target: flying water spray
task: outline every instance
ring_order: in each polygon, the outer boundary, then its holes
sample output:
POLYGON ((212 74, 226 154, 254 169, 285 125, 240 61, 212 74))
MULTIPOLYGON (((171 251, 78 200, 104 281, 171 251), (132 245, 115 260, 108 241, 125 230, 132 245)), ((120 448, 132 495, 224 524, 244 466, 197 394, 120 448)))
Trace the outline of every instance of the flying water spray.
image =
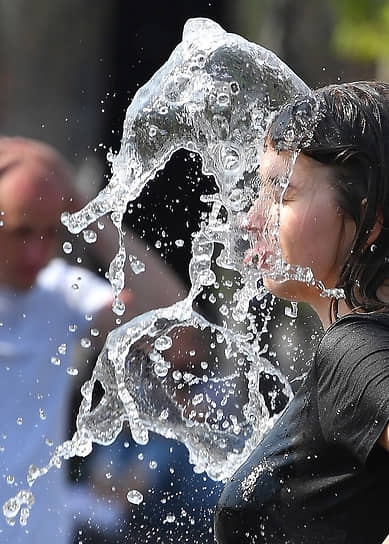
MULTIPOLYGON (((183 39, 168 60, 136 94, 126 113, 120 151, 108 157, 112 166, 112 176, 107 186, 81 210, 73 214, 65 213, 61 219, 71 233, 80 233, 105 214, 109 214, 118 231, 119 249, 110 266, 108 275, 115 295, 113 309, 119 316, 125 311, 118 297, 124 285, 123 267, 127 258, 123 241, 122 220, 128 204, 139 197, 143 189, 167 163, 176 150, 185 149, 201 156, 203 174, 214 176, 218 192, 202 197, 211 206, 208 216, 193 235, 192 255, 189 267, 191 287, 187 298, 167 308, 157 309, 139 317, 111 332, 99 357, 92 376, 82 387, 82 400, 77 419, 77 430, 72 439, 58 446, 48 464, 41 468, 31 465, 27 478, 30 486, 53 466, 59 467, 62 460, 76 455, 85 456, 91 452, 93 442, 107 445, 113 442, 127 421, 135 442, 146 444, 150 430, 181 441, 188 447, 190 461, 198 472, 206 471, 211 478, 223 480, 232 475, 253 450, 292 396, 288 382, 264 357, 265 352, 252 332, 237 332, 210 322, 193 310, 193 301, 207 288, 214 287, 217 278, 212 266, 216 246, 220 248, 216 261, 219 268, 236 271, 240 276, 242 288, 234 294, 232 318, 242 329, 252 297, 264 296, 266 289, 258 287, 262 272, 258 267, 244 265, 244 258, 253 242, 244 226, 246 214, 257 194, 259 186, 257 171, 263 151, 265 131, 272 114, 298 94, 309 95, 309 88, 273 53, 234 34, 227 33, 216 23, 207 19, 191 19, 184 26, 183 39), (96 382, 102 385, 103 394, 96 406, 92 400, 96 382), (265 393, 262 387, 264 381, 272 386, 265 393), (188 338, 190 346, 183 347, 188 338)), ((27 491, 4 504, 3 511, 8 521, 14 523, 21 509, 24 517, 33 500, 31 492, 27 491)), ((278 253, 270 273, 278 277, 296 277, 303 281, 312 282, 310 270, 300 269, 283 262, 278 253)))

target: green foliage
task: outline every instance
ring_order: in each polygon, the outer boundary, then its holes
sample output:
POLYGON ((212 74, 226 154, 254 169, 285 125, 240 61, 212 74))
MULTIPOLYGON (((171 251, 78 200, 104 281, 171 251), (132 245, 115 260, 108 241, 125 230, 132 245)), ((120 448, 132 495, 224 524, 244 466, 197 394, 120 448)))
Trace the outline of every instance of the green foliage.
POLYGON ((331 0, 335 17, 333 39, 333 45, 335 49, 340 55, 353 60, 366 61, 373 61, 377 59, 389 59, 389 0, 331 0))

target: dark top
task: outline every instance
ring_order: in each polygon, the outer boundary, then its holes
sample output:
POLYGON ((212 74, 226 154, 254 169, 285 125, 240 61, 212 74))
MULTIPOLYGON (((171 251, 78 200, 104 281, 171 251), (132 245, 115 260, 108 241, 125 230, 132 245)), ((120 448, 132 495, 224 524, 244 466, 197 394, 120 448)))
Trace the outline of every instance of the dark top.
POLYGON ((331 326, 322 338, 305 381, 286 411, 247 460, 227 483, 218 502, 215 518, 215 535, 219 544, 319 544, 380 544, 389 533, 389 453, 376 443, 389 420, 389 316, 382 314, 346 316, 331 326))

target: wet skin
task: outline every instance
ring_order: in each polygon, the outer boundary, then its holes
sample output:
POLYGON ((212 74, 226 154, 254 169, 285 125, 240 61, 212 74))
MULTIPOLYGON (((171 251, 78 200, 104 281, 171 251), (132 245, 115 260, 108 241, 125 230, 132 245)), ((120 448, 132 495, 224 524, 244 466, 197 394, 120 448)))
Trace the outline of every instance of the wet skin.
MULTIPOLYGON (((300 153, 294 166, 287 186, 284 192, 279 185, 279 181, 285 179, 290 155, 286 152, 277 153, 274 149, 268 148, 263 157, 260 169, 261 189, 257 199, 249 212, 247 226, 256 239, 255 250, 266 257, 265 262, 258 261, 265 271, 276 252, 275 224, 279 216, 279 245, 284 262, 311 268, 316 282, 322 282, 327 289, 335 287, 343 264, 350 249, 355 233, 355 222, 340 210, 336 198, 336 192, 332 182, 334 174, 332 168, 300 153)), ((329 299, 321 297, 321 291, 317 287, 293 280, 280 282, 264 275, 264 283, 271 293, 283 299, 307 302, 313 307, 320 317, 325 319, 328 312, 329 299)))

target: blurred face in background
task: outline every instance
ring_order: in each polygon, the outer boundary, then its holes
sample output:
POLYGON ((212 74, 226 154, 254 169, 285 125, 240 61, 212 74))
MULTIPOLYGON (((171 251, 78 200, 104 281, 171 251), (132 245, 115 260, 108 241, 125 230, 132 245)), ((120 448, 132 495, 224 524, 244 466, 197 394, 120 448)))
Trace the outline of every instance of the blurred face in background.
POLYGON ((65 206, 64 201, 63 182, 50 166, 48 162, 35 155, 29 158, 23 157, 19 160, 17 153, 15 159, 11 161, 4 167, 0 168, 0 218, 1 222, 0 233, 0 284, 19 290, 29 289, 35 282, 39 271, 46 266, 56 252, 61 226, 59 217, 65 206))

